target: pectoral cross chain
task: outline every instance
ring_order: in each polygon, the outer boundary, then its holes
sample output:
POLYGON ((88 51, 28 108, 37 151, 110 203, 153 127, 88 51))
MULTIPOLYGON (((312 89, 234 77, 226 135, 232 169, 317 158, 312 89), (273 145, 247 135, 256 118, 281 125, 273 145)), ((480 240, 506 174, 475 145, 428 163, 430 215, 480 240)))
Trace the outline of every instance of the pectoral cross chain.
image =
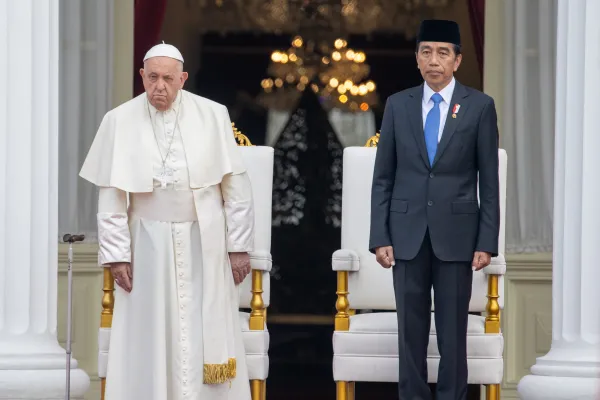
POLYGON ((165 189, 166 188, 168 183, 172 183, 173 181, 173 176, 174 170, 164 165, 163 166, 159 174, 158 178, 161 184, 161 188, 165 189))

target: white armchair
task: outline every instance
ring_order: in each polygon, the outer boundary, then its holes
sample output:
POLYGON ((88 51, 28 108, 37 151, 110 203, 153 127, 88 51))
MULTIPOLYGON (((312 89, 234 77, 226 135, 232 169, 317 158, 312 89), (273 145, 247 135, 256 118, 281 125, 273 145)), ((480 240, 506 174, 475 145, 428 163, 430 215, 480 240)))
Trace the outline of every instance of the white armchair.
POLYGON ((263 146, 253 146, 247 138, 236 130, 234 126, 234 131, 247 169, 252 186, 255 212, 255 249, 250 256, 251 260, 252 272, 240 286, 240 309, 250 309, 250 313, 240 311, 240 318, 246 354, 246 358, 253 400, 262 400, 266 398, 266 381, 269 370, 269 362, 268 351, 270 338, 266 323, 266 311, 270 303, 270 272, 272 264, 271 252, 272 195, 274 152, 273 147, 263 146))
MULTIPOLYGON (((236 140, 245 163, 252 186, 255 211, 255 250, 250 255, 252 271, 240 286, 240 310, 251 310, 247 312, 240 311, 239 315, 245 349, 252 396, 252 400, 264 400, 266 396, 266 381, 269 370, 269 334, 266 323, 267 308, 270 302, 270 273, 272 262, 270 251, 271 243, 271 218, 274 151, 272 147, 252 145, 246 136, 240 133, 232 123, 236 140)), ((105 383, 114 303, 114 282, 110 269, 106 268, 104 272, 104 278, 101 321, 99 331, 98 375, 101 380, 101 399, 104 400, 105 383)))
MULTIPOLYGON (((332 258, 332 269, 337 272, 337 296, 335 323, 335 331, 333 335, 333 373, 336 383, 338 400, 353 400, 355 382, 398 382, 398 371, 399 367, 397 329, 392 271, 381 267, 368 249, 370 225, 370 199, 372 178, 378 139, 377 135, 368 141, 366 147, 349 147, 344 150, 343 175, 341 250, 336 251, 332 258)), ((503 307, 503 298, 498 294, 504 292, 503 279, 506 269, 504 256, 506 172, 507 156, 505 150, 499 149, 500 204, 501 218, 499 242, 499 256, 492 259, 491 265, 473 274, 473 287, 469 311, 476 313, 486 312, 486 316, 469 315, 467 337, 468 383, 486 385, 486 399, 499 400, 499 390, 503 375, 503 338, 500 329, 500 311, 503 307)), ((429 382, 436 382, 439 362, 433 307, 427 361, 429 382)))

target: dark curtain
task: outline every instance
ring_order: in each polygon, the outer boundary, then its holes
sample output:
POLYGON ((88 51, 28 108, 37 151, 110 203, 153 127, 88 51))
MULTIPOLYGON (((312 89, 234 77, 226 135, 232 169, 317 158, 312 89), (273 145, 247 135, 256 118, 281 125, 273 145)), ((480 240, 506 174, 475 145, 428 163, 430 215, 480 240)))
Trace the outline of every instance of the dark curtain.
POLYGON ((139 69, 143 67, 143 58, 145 54, 150 48, 158 43, 166 8, 167 0, 135 0, 134 7, 134 96, 141 94, 144 90, 141 78, 139 74, 139 69))
POLYGON ((273 279, 277 281, 271 285, 272 297, 270 309, 276 313, 332 314, 335 304, 336 276, 331 267, 331 255, 340 245, 342 162, 343 148, 330 124, 326 113, 315 94, 310 90, 306 90, 274 146, 275 158, 273 196, 273 224, 272 231, 273 279))
POLYGON ((481 76, 483 81, 484 52, 484 37, 485 15, 485 0, 467 0, 468 4, 471 27, 474 43, 476 55, 478 62, 481 76))

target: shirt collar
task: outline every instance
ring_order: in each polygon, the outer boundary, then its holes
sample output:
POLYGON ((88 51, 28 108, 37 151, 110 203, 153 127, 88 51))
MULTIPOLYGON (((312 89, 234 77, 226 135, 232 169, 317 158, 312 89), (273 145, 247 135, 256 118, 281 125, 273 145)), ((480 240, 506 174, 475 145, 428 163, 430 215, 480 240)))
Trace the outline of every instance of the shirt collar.
MULTIPOLYGON (((439 92, 443 99, 446 104, 450 104, 453 93, 455 86, 455 78, 453 77, 450 83, 439 92)), ((431 100, 431 96, 436 92, 428 86, 428 85, 425 81, 424 85, 423 96, 423 103, 426 104, 431 100)))

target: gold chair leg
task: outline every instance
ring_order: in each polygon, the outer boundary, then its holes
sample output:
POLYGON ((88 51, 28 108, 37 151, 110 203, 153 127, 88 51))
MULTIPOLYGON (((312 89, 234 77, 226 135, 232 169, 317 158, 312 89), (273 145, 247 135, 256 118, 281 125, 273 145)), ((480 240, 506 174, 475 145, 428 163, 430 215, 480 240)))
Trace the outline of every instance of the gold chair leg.
POLYGON ((262 384, 260 380, 251 380, 251 396, 252 400, 262 400, 262 384))
POLYGON ((106 378, 101 378, 101 400, 104 400, 105 396, 105 392, 106 378))
POLYGON ((500 400, 500 385, 498 384, 495 384, 491 385, 486 385, 486 400, 500 400))
POLYGON ((261 383, 261 392, 262 396, 261 400, 266 400, 266 380, 262 380, 261 383))
POLYGON ((348 382, 342 381, 337 381, 336 384, 337 397, 335 398, 338 400, 350 400, 348 396, 348 388, 349 390, 348 382))
POLYGON ((348 382, 348 400, 355 400, 355 382, 348 382))

